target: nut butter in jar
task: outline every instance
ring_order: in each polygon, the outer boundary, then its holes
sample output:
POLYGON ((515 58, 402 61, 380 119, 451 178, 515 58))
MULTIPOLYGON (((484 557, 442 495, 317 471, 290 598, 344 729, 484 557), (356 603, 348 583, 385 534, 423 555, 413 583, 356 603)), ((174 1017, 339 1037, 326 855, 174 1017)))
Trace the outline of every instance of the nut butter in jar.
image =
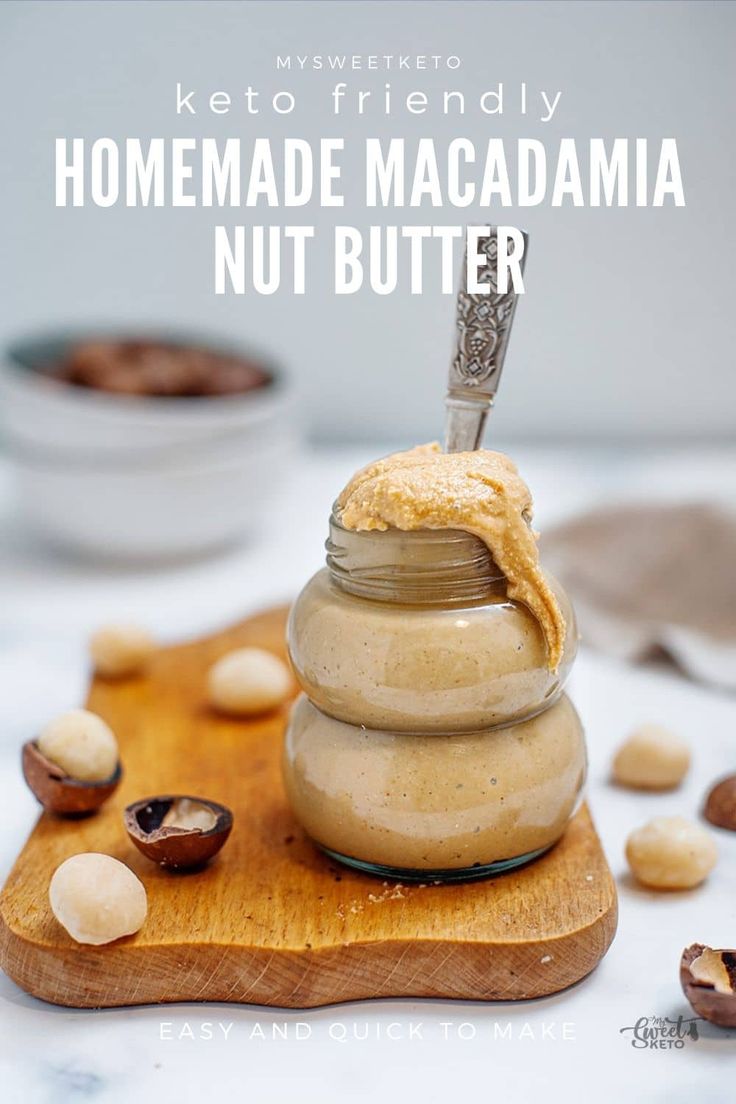
POLYGON ((501 872, 538 856, 559 840, 580 799, 586 768, 584 737, 578 716, 563 690, 578 644, 573 610, 563 589, 547 576, 566 626, 564 649, 556 669, 549 669, 543 629, 525 604, 508 599, 506 581, 483 541, 463 530, 440 529, 352 531, 332 513, 326 566, 308 582, 292 609, 287 636, 293 666, 304 694, 296 702, 287 732, 283 764, 286 789, 294 813, 312 839, 335 859, 378 875, 420 880, 459 880, 501 872))

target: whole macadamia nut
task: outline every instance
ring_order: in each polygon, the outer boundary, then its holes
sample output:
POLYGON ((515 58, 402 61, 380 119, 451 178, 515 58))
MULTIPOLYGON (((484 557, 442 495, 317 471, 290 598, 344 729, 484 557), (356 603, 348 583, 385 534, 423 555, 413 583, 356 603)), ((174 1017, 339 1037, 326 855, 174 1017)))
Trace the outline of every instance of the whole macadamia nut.
POLYGON ((83 709, 74 709, 61 715, 47 725, 38 736, 37 747, 44 757, 59 767, 72 778, 79 781, 94 782, 106 780, 112 776, 118 763, 118 748, 116 739, 110 727, 96 714, 83 709))
POLYGON ((245 647, 226 654, 211 667, 208 676, 208 696, 211 705, 221 712, 233 715, 243 716, 259 714, 278 706, 288 697, 292 685, 289 671, 284 662, 269 652, 255 647, 245 647))
POLYGON ((123 677, 139 673, 144 669, 157 647, 156 642, 146 630, 138 626, 130 624, 119 624, 100 627, 92 636, 89 645, 90 654, 95 671, 104 677, 115 678, 123 677))
POLYGON ((665 790, 674 788, 681 783, 690 766, 690 749, 683 739, 663 726, 655 724, 645 724, 634 730, 618 750, 612 763, 612 774, 615 781, 622 785, 634 788, 653 790, 665 790))
POLYGON ((108 855, 91 852, 74 855, 63 862, 53 874, 49 887, 49 900, 54 915, 74 940, 80 943, 98 945, 105 944, 138 931, 145 921, 147 912, 147 897, 143 884, 126 865, 108 855))
POLYGON ((711 835, 699 825, 682 817, 658 817, 631 833, 626 844, 626 857, 632 872, 638 881, 647 886, 659 889, 685 889, 695 887, 703 881, 714 867, 717 857, 717 848, 711 835))

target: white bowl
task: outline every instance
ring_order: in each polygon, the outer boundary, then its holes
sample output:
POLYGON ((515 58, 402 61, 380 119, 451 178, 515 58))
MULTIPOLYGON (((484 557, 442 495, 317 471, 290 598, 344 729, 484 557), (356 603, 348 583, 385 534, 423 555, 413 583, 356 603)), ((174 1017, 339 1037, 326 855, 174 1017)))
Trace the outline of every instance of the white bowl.
MULTIPOLYGON (((17 471, 21 508, 32 527, 54 542, 92 554, 128 558, 162 558, 198 554, 233 542, 261 524, 269 501, 278 493, 294 462, 297 442, 291 389, 284 377, 266 364, 275 382, 242 395, 194 398, 128 397, 95 391, 55 380, 32 367, 60 357, 68 344, 89 338, 89 334, 15 345, 0 364, 0 406, 4 440, 17 471)), ((196 339, 198 345, 222 350, 216 343, 196 339)), ((189 337, 165 338, 190 343, 189 337)))

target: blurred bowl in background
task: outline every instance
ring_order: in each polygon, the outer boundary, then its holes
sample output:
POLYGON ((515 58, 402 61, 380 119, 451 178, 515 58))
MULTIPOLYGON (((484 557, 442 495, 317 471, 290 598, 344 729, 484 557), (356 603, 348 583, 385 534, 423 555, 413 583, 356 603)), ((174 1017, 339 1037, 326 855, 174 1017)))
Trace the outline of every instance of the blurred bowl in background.
POLYGON ((263 522, 267 506, 283 485, 295 460, 297 443, 292 387, 279 368, 249 350, 186 334, 157 335, 77 332, 19 342, 7 349, 0 363, 0 412, 4 442, 17 472, 21 509, 32 528, 56 544, 97 556, 145 559, 195 555, 226 546, 253 531, 263 522), (119 342, 154 342, 183 349, 200 349, 258 364, 268 381, 242 393, 197 396, 125 395, 69 382, 53 373, 73 349, 92 340, 119 342))

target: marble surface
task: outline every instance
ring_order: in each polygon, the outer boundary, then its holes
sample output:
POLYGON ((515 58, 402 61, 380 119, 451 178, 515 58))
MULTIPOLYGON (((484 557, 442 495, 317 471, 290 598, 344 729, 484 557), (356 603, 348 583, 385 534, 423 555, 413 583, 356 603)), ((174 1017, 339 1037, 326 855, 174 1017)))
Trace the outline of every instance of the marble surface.
MULTIPOLYGON (((636 887, 625 872, 622 848, 629 829, 657 813, 694 815, 712 778, 734 768, 734 699, 686 681, 668 668, 631 669, 582 648, 570 689, 587 728, 590 756, 589 798, 620 892, 620 928, 610 952, 593 975, 562 995, 516 1005, 404 1000, 359 1003, 305 1012, 226 1005, 181 1005, 92 1012, 59 1008, 36 1001, 0 974, 0 1099, 9 1104, 52 1104, 83 1099, 115 1104, 149 1098, 198 1104, 216 1090, 218 1099, 259 1102, 393 1099, 503 1099, 505 1104, 532 1099, 618 1101, 626 1091, 647 1102, 721 1102, 732 1098, 729 1074, 736 1034, 699 1024, 698 1039, 656 1049, 634 1047, 630 1030, 640 1018, 691 1016, 679 989, 677 969, 681 948, 695 940, 722 946, 736 943, 736 836, 718 832, 720 863, 706 885, 693 892, 659 895, 636 887), (612 749, 629 728, 647 718, 671 725, 692 741, 694 766, 682 790, 666 796, 633 795, 608 785, 607 771, 612 749)), ((166 641, 203 632, 274 600, 287 600, 320 562, 326 519, 336 488, 371 452, 344 450, 306 453, 284 498, 285 512, 258 541, 218 558, 154 569, 88 564, 60 558, 32 543, 15 520, 10 473, 0 464, 0 672, 0 780, 3 790, 0 874, 4 879, 37 813, 35 802, 19 781, 18 747, 47 717, 82 700, 87 676, 84 644, 92 627, 120 616, 145 622, 166 641)), ((540 528, 595 502, 636 498, 697 499, 708 485, 712 497, 736 502, 736 457, 724 452, 639 452, 514 449, 535 494, 540 528)))

